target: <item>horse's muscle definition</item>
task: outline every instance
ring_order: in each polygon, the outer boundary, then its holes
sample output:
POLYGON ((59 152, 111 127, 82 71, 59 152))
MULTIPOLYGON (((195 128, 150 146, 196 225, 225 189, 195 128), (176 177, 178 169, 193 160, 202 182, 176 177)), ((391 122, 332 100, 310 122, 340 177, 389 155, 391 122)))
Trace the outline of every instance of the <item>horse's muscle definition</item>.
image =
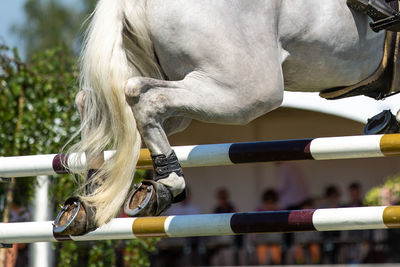
POLYGON ((357 11, 350 9, 345 0, 202 0, 100 0, 92 17, 81 58, 81 90, 76 99, 82 122, 82 138, 70 151, 86 154, 87 168, 81 175, 89 178, 82 187, 84 192, 67 200, 55 223, 54 233, 58 235, 80 235, 92 230, 108 221, 118 213, 124 202, 125 211, 130 216, 159 215, 175 202, 185 198, 185 182, 182 169, 168 141, 167 135, 184 130, 193 119, 211 123, 243 125, 281 105, 284 90, 315 92, 336 88, 346 88, 367 79, 378 70, 385 55, 385 32, 376 27, 395 27, 396 23, 382 23, 386 18, 397 17, 397 11, 383 1, 348 0, 357 11), (143 139, 152 156, 155 178, 139 184, 129 193, 143 139), (104 161, 103 152, 106 148, 118 151, 110 160, 104 161), (370 26, 371 21, 376 26, 374 32, 370 26))

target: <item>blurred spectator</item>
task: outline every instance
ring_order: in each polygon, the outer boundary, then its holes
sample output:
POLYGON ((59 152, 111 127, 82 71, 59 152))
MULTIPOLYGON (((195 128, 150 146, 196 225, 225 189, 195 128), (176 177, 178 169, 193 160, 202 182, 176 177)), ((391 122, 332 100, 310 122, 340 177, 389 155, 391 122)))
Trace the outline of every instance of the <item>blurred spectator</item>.
POLYGON ((198 208, 191 202, 191 196, 190 191, 188 187, 186 187, 186 197, 183 201, 176 204, 173 204, 171 208, 167 211, 167 215, 186 215, 199 214, 200 212, 198 208))
MULTIPOLYGON (((281 233, 270 233, 266 234, 255 234, 255 242, 257 258, 257 263, 262 265, 269 264, 282 264, 282 249, 281 245, 283 240, 281 233)), ((273 189, 268 189, 263 193, 262 198, 262 206, 257 211, 272 211, 277 210, 278 196, 277 192, 273 189)))
POLYGON ((325 199, 325 203, 324 208, 336 208, 341 207, 340 197, 340 193, 337 187, 333 185, 329 185, 331 186, 326 187, 325 192, 325 196, 324 194, 325 199))
MULTIPOLYGON (((381 229, 372 230, 371 238, 369 240, 371 244, 370 246, 370 250, 364 262, 371 263, 380 263, 384 262, 389 263, 400 263, 400 248, 399 244, 400 236, 400 229, 393 229, 395 228, 383 230, 381 229)), ((399 175, 390 177, 382 186, 373 189, 368 193, 378 192, 377 196, 378 198, 375 203, 371 203, 371 195, 368 196, 366 200, 367 201, 374 205, 381 205, 385 206, 400 205, 399 193, 400 191, 400 179, 399 175)))
POLYGON ((299 209, 300 204, 309 198, 309 187, 308 182, 304 174, 300 168, 292 163, 282 162, 276 163, 277 171, 276 180, 277 178, 277 192, 279 196, 278 209, 299 209))
MULTIPOLYGON (((342 231, 341 236, 342 234, 341 242, 342 240, 341 253, 342 261, 348 263, 361 263, 366 256, 368 251, 368 246, 367 242, 369 239, 370 231, 362 230, 357 231, 342 231)), ((359 207, 363 206, 361 185, 357 182, 352 182, 348 187, 349 197, 350 201, 342 206, 346 207, 359 207)))
MULTIPOLYGON (((239 265, 239 252, 242 247, 243 243, 243 236, 238 235, 236 236, 217 236, 210 238, 208 243, 210 248, 207 254, 210 255, 211 260, 210 261, 211 265, 239 265)), ((229 193, 226 188, 219 188, 216 193, 217 206, 214 208, 213 213, 229 213, 238 212, 234 206, 230 201, 229 193)))
POLYGON ((229 197, 230 199, 229 193, 226 188, 219 188, 216 193, 217 205, 214 209, 213 213, 229 213, 236 212, 236 210, 233 204, 231 203, 229 197))
MULTIPOLYGON (((202 239, 199 237, 189 237, 185 238, 172 238, 162 239, 157 246, 159 252, 154 259, 153 266, 194 266, 203 265, 202 258, 204 249, 202 247, 202 239)), ((191 215, 200 213, 199 209, 191 202, 191 192, 187 186, 186 189, 186 198, 181 202, 173 205, 167 212, 166 216, 177 215, 191 215)))
MULTIPOLYGON (((308 182, 302 170, 296 165, 292 163, 286 162, 278 162, 276 166, 277 192, 279 196, 278 208, 288 210, 295 210, 300 208, 301 203, 309 198, 309 187, 308 182)), ((287 233, 283 235, 283 247, 288 248, 292 246, 293 240, 293 233, 287 233)), ((287 251, 284 249, 284 253, 287 251)), ((284 257, 285 259, 288 257, 284 257)))
MULTIPOLYGON (((341 232, 339 231, 328 231, 322 233, 323 241, 323 245, 324 263, 329 264, 333 264, 338 262, 339 253, 340 247, 339 240, 340 242, 341 232)), ((338 189, 335 185, 331 185, 325 188, 325 206, 322 208, 337 208, 341 206, 340 201, 340 194, 338 189)))
POLYGON ((353 182, 349 185, 348 190, 349 194, 350 202, 345 204, 344 206, 347 207, 359 207, 363 206, 362 196, 362 192, 360 184, 357 182, 353 182))
MULTIPOLYGON (((12 248, 6 248, 6 256, 5 267, 21 267, 29 265, 29 257, 28 244, 13 244, 12 248)), ((25 222, 30 221, 31 216, 28 210, 23 207, 19 206, 19 204, 13 202, 10 206, 10 216, 9 223, 21 222, 25 222)))
MULTIPOLYGON (((321 249, 320 245, 321 241, 321 234, 318 232, 295 232, 294 235, 293 258, 295 264, 317 264, 321 262, 321 249)), ((312 199, 308 199, 301 204, 301 209, 313 209, 314 207, 312 199)))

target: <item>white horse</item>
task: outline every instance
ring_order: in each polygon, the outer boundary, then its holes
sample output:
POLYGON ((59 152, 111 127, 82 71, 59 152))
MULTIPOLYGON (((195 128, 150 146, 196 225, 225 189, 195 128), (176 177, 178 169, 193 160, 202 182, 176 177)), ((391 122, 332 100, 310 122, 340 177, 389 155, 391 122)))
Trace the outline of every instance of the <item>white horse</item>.
POLYGON ((82 118, 82 140, 71 149, 86 154, 89 164, 87 169, 96 169, 87 185, 90 192, 66 202, 66 207, 60 215, 55 232, 62 234, 81 234, 92 230, 108 221, 118 212, 128 193, 133 178, 141 144, 141 137, 153 156, 157 181, 147 181, 133 191, 127 201, 126 210, 129 215, 157 215, 181 198, 185 187, 184 177, 167 138, 169 134, 184 130, 192 119, 218 124, 245 124, 281 105, 284 90, 314 92, 326 89, 353 85, 369 77, 379 67, 383 54, 385 32, 374 33, 369 26, 370 19, 365 15, 351 11, 344 0, 171 0, 100 0, 92 17, 81 59, 81 90, 76 99, 82 118), (117 153, 112 159, 104 162, 101 155, 106 148, 116 149, 117 153))

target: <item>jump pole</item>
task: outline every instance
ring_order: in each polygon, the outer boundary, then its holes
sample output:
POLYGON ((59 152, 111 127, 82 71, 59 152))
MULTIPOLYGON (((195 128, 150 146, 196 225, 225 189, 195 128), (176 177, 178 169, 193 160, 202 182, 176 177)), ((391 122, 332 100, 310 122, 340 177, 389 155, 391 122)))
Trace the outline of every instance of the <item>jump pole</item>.
MULTIPOLYGON (((400 156, 400 134, 389 134, 385 135, 371 135, 315 138, 257 142, 216 144, 204 145, 180 146, 173 147, 183 168, 190 167, 213 166, 231 165, 242 163, 268 162, 277 161, 306 160, 325 160, 359 158, 373 158, 389 156, 400 156)), ((62 174, 75 171, 80 170, 85 162, 85 158, 83 155, 78 163, 76 154, 67 155, 63 154, 49 154, 47 155, 42 155, 7 157, 0 157, 0 177, 19 177, 62 174)), ((152 163, 150 154, 147 149, 141 149, 138 165, 138 169, 152 169, 152 163)), ((114 151, 105 151, 105 159, 109 158, 113 155, 114 151)))
POLYGON ((53 234, 51 221, 43 222, 0 223, 0 244, 68 241, 66 240, 81 241, 119 239, 129 239, 143 237, 184 237, 207 236, 244 234, 253 233, 316 231, 332 231, 377 229, 400 228, 400 206, 378 206, 376 207, 366 207, 322 209, 242 213, 212 214, 154 217, 132 218, 119 218, 113 219, 107 224, 92 232, 82 236, 59 237, 53 234))

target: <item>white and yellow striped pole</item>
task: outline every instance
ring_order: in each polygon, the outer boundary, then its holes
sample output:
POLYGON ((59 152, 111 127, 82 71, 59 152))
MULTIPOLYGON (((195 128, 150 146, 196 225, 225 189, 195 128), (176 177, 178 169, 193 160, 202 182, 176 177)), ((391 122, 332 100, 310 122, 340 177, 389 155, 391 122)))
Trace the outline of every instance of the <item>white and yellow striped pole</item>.
MULTIPOLYGON (((184 167, 219 166, 246 163, 299 160, 325 160, 359 158, 371 158, 400 155, 400 134, 389 134, 385 135, 375 135, 332 137, 328 137, 309 139, 302 139, 256 142, 215 144, 205 145, 179 146, 173 148, 183 168, 184 167)), ((80 160, 81 165, 76 163, 77 155, 50 154, 48 155, 42 155, 7 157, 0 157, 0 177, 18 177, 61 174, 71 172, 81 169, 85 161, 84 155, 80 160)), ((147 149, 142 149, 140 155, 138 166, 139 169, 148 169, 152 168, 152 163, 150 154, 147 149)), ((105 155, 106 159, 112 156, 114 152, 106 150, 105 155)))
POLYGON ((0 244, 43 242, 53 242, 69 240, 78 241, 121 239, 129 239, 141 237, 184 237, 207 236, 242 234, 253 233, 289 232, 308 231, 332 231, 377 229, 400 228, 400 206, 379 206, 377 207, 363 207, 347 208, 282 211, 218 214, 189 215, 134 218, 117 218, 112 220, 98 229, 85 235, 61 237, 53 234, 53 226, 51 221, 45 222, 0 223, 0 244))

